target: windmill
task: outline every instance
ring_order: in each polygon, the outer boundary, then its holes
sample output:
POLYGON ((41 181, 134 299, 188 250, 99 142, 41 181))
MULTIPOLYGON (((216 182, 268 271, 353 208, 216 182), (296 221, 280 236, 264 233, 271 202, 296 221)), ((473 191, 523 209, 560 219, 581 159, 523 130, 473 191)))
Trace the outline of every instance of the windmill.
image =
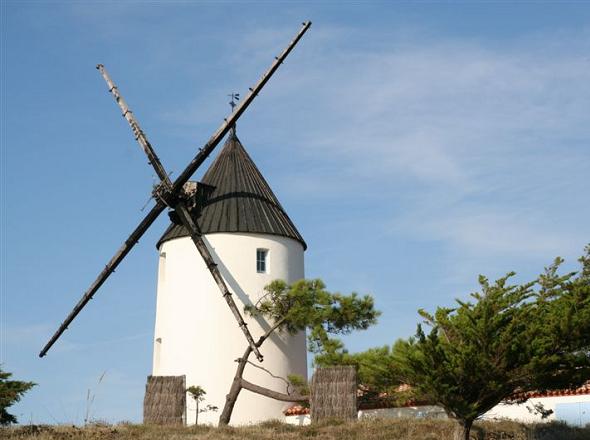
POLYGON ((194 214, 205 201, 212 188, 207 185, 193 185, 188 182, 190 178, 207 158, 244 112, 283 62, 311 25, 310 21, 302 23, 302 27, 295 37, 274 61, 255 86, 251 88, 245 99, 238 104, 234 101, 239 97, 232 93, 233 112, 220 126, 175 181, 171 180, 152 146, 104 66, 100 64, 97 67, 131 128, 134 135, 160 180, 153 190, 155 205, 130 235, 104 268, 38 355, 43 357, 92 298, 147 230, 164 210, 169 209, 170 218, 175 223, 181 224, 188 232, 193 243, 214 280, 257 359, 262 363, 263 359, 223 277, 213 256, 203 240, 201 232, 194 218, 194 214))

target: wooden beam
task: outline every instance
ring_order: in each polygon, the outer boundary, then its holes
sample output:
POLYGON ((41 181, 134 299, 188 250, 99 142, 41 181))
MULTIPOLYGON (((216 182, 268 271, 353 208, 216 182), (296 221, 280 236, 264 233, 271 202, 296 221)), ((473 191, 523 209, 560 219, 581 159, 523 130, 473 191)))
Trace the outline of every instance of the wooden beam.
POLYGON ((158 201, 149 213, 140 223, 110 260, 73 309, 68 315, 48 342, 40 352, 39 357, 45 356, 47 352, 91 299, 102 285, 113 272, 138 241, 160 214, 167 206, 163 203, 158 201))
POLYGON ((199 149, 199 152, 174 182, 172 190, 176 191, 181 188, 186 183, 221 140, 244 112, 283 62, 311 25, 310 21, 304 23, 302 28, 286 48, 275 60, 269 69, 261 78, 255 86, 249 89, 249 93, 243 101, 241 101, 229 117, 225 119, 221 125, 205 145, 199 149))
POLYGON ((169 190, 172 184, 166 172, 157 155, 130 109, 106 70, 103 64, 98 64, 97 68, 100 72, 109 87, 109 91, 115 99, 122 112, 122 116, 126 119, 130 126, 138 143, 147 156, 150 164, 154 169, 160 179, 169 190))

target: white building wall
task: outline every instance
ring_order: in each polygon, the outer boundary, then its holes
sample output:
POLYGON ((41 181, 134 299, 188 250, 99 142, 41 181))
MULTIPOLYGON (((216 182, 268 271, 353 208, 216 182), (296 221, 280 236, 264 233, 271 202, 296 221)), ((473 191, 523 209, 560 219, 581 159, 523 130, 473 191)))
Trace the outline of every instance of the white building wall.
POLYGON ((570 422, 570 420, 566 420, 561 417, 558 410, 558 405, 582 403, 590 403, 590 394, 581 395, 559 396, 532 398, 521 404, 507 404, 501 403, 485 414, 482 418, 487 419, 507 419, 514 420, 526 423, 541 422, 547 422, 559 420, 570 422), (530 410, 537 404, 542 404, 544 410, 551 410, 554 412, 543 420, 540 415, 530 410))
MULTIPOLYGON (((234 360, 242 355, 247 346, 247 342, 217 286, 190 238, 184 237, 164 242, 161 247, 158 279, 156 320, 154 340, 153 375, 186 375, 186 386, 201 385, 207 393, 205 402, 200 407, 209 404, 217 406, 220 411, 199 414, 199 423, 217 423, 233 378, 236 366, 234 360)), ((264 292, 263 287, 276 278, 290 283, 304 278, 303 248, 300 242, 285 237, 255 234, 229 233, 207 234, 204 239, 240 310, 248 303, 255 303, 264 292), (269 250, 267 273, 256 273, 256 251, 260 248, 269 250)), ((260 347, 265 360, 261 365, 252 354, 249 360, 269 370, 276 376, 285 377, 289 374, 307 375, 306 342, 304 333, 292 336, 275 334, 260 347)), ((232 424, 254 423, 270 419, 283 419, 283 411, 292 404, 277 401, 242 390, 232 417, 232 424)), ((285 383, 250 365, 246 369, 244 378, 259 385, 285 392, 285 383)), ((270 326, 263 320, 255 320, 243 315, 255 340, 270 326)), ((195 403, 189 396, 187 402, 187 423, 193 425, 195 418, 195 403)))
POLYGON ((309 414, 304 414, 306 415, 291 415, 285 416, 284 420, 286 424, 288 424, 298 426, 306 426, 311 424, 311 418, 309 414))

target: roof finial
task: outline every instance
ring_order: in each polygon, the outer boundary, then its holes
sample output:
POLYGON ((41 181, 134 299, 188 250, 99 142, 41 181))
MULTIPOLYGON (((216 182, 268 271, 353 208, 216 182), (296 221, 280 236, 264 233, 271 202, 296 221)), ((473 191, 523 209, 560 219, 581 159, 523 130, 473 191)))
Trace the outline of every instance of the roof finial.
MULTIPOLYGON (((232 114, 234 110, 235 112, 235 107, 237 106, 237 102, 240 98, 240 94, 238 93, 232 93, 227 95, 232 99, 229 103, 232 109, 232 114)), ((230 129, 230 136, 234 137, 236 136, 236 132, 235 123, 230 129)))

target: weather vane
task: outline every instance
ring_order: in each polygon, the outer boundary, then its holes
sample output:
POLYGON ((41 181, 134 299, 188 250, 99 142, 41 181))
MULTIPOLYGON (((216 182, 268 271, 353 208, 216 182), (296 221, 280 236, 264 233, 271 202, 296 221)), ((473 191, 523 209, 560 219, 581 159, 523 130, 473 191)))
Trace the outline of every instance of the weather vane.
POLYGON ((230 100, 229 104, 232 108, 232 113, 237 105, 237 100, 238 102, 240 98, 240 94, 238 93, 232 93, 227 95, 231 98, 231 102, 230 100))

